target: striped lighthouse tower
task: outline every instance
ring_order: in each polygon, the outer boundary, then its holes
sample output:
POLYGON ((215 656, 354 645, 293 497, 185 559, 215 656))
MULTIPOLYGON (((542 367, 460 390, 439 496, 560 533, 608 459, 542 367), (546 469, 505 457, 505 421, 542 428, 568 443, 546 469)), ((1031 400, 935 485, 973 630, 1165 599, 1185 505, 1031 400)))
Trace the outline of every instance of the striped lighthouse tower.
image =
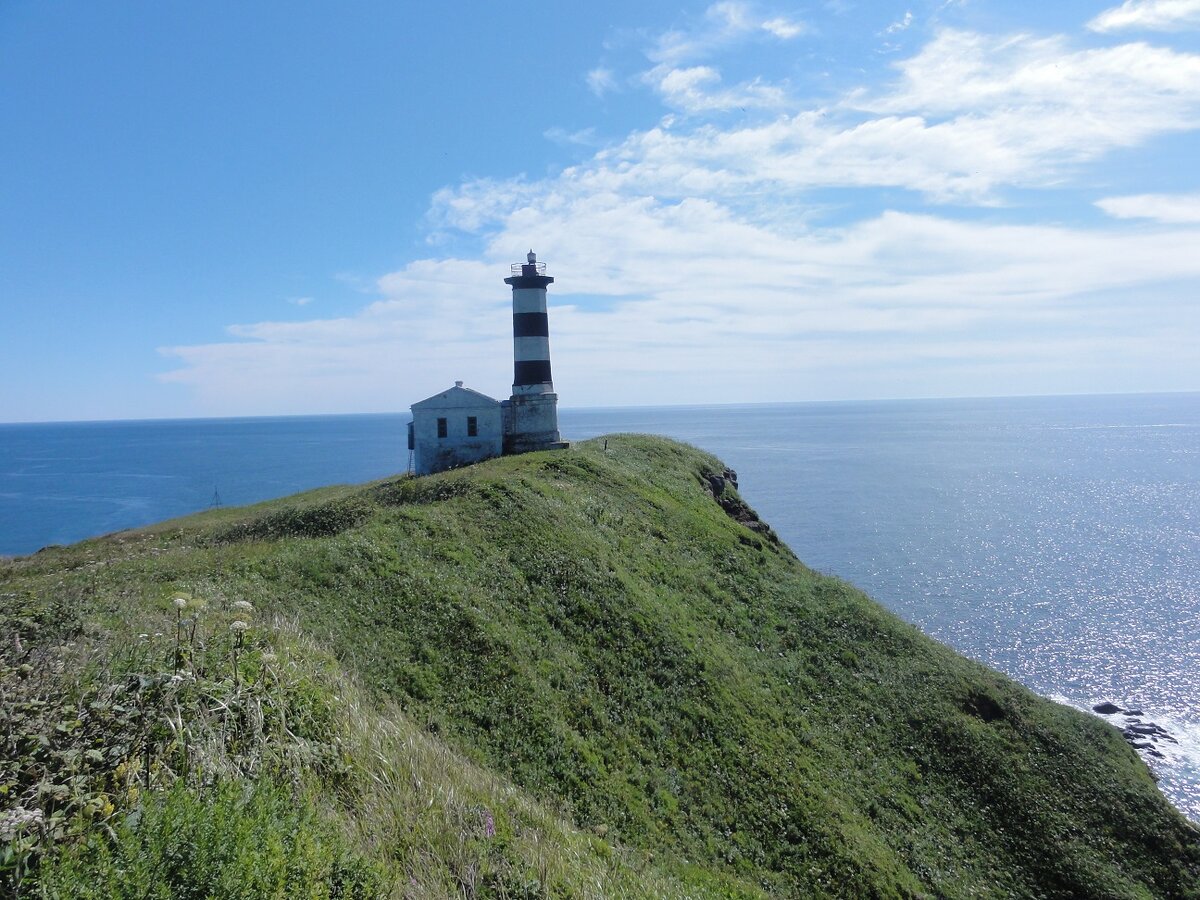
POLYGON ((502 404, 504 412, 504 453, 516 453, 566 447, 559 435, 557 417, 557 400, 552 381, 548 336, 547 287, 555 279, 546 275, 546 263, 539 263, 532 249, 528 254, 526 263, 511 265, 512 275, 503 280, 512 287, 513 300, 514 370, 513 392, 510 399, 502 404))

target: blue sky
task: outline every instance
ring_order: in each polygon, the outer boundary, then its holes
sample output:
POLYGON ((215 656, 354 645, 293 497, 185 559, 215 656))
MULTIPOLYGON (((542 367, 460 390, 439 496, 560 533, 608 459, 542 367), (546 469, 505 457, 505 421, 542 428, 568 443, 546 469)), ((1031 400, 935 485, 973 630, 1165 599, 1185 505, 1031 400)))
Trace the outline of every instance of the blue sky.
POLYGON ((492 396, 507 396, 512 375, 506 269, 532 245, 558 280, 551 290, 551 343, 561 404, 572 406, 1200 389, 1200 0, 1041 3, 952 0, 924 2, 464 4, 452 10, 404 4, 6 2, 0 5, 0 421, 395 411, 460 379, 492 396))

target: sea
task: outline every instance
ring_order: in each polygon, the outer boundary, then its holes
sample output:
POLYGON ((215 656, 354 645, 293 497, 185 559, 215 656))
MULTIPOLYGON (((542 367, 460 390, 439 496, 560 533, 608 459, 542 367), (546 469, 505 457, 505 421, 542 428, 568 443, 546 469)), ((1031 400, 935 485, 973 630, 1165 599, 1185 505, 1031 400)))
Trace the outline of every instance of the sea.
MULTIPOLYGON (((848 579, 921 630, 1055 700, 1088 711, 1103 701, 1134 710, 1172 735, 1156 745, 1163 757, 1146 756, 1165 794, 1191 819, 1200 823, 1200 393, 695 406, 560 410, 560 430, 573 441, 621 431, 665 434, 713 452, 738 472, 741 493, 809 567, 848 579)), ((0 554, 18 555, 215 506, 249 503, 327 484, 367 481, 407 469, 406 414, 0 425, 0 554)))

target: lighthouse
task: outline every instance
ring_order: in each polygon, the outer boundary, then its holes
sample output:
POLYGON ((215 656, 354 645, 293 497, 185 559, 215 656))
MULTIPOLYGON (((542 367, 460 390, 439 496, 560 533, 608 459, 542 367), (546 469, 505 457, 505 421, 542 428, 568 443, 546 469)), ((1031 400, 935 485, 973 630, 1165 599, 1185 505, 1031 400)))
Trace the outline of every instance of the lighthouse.
POLYGON ((554 390, 551 371, 547 307, 547 288, 555 279, 546 275, 546 263, 539 263, 531 249, 525 262, 511 265, 511 276, 503 280, 512 287, 513 305, 514 375, 511 398, 503 402, 504 434, 504 454, 566 447, 559 435, 557 415, 557 396, 554 390))
POLYGON ((570 444, 560 438, 557 416, 557 398, 552 381, 548 341, 547 286, 554 281, 531 249, 526 262, 511 265, 511 276, 503 280, 512 287, 513 311, 514 373, 511 398, 501 402, 456 382, 453 387, 411 405, 412 419, 408 426, 409 465, 419 476, 471 464, 497 455, 569 448, 570 444))

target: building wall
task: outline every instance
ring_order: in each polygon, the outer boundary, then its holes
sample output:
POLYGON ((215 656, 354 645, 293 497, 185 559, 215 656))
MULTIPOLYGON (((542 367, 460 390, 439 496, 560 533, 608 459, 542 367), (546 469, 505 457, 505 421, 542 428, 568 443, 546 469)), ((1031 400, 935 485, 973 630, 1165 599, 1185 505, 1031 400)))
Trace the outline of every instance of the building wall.
POLYGON ((422 475, 472 463, 500 455, 503 449, 503 426, 500 404, 492 399, 487 402, 470 403, 460 399, 456 402, 440 405, 433 403, 434 398, 413 407, 414 467, 416 474, 422 475), (468 435, 468 418, 472 416, 476 418, 477 432, 475 436, 468 435), (446 437, 438 437, 438 418, 446 419, 446 437))

